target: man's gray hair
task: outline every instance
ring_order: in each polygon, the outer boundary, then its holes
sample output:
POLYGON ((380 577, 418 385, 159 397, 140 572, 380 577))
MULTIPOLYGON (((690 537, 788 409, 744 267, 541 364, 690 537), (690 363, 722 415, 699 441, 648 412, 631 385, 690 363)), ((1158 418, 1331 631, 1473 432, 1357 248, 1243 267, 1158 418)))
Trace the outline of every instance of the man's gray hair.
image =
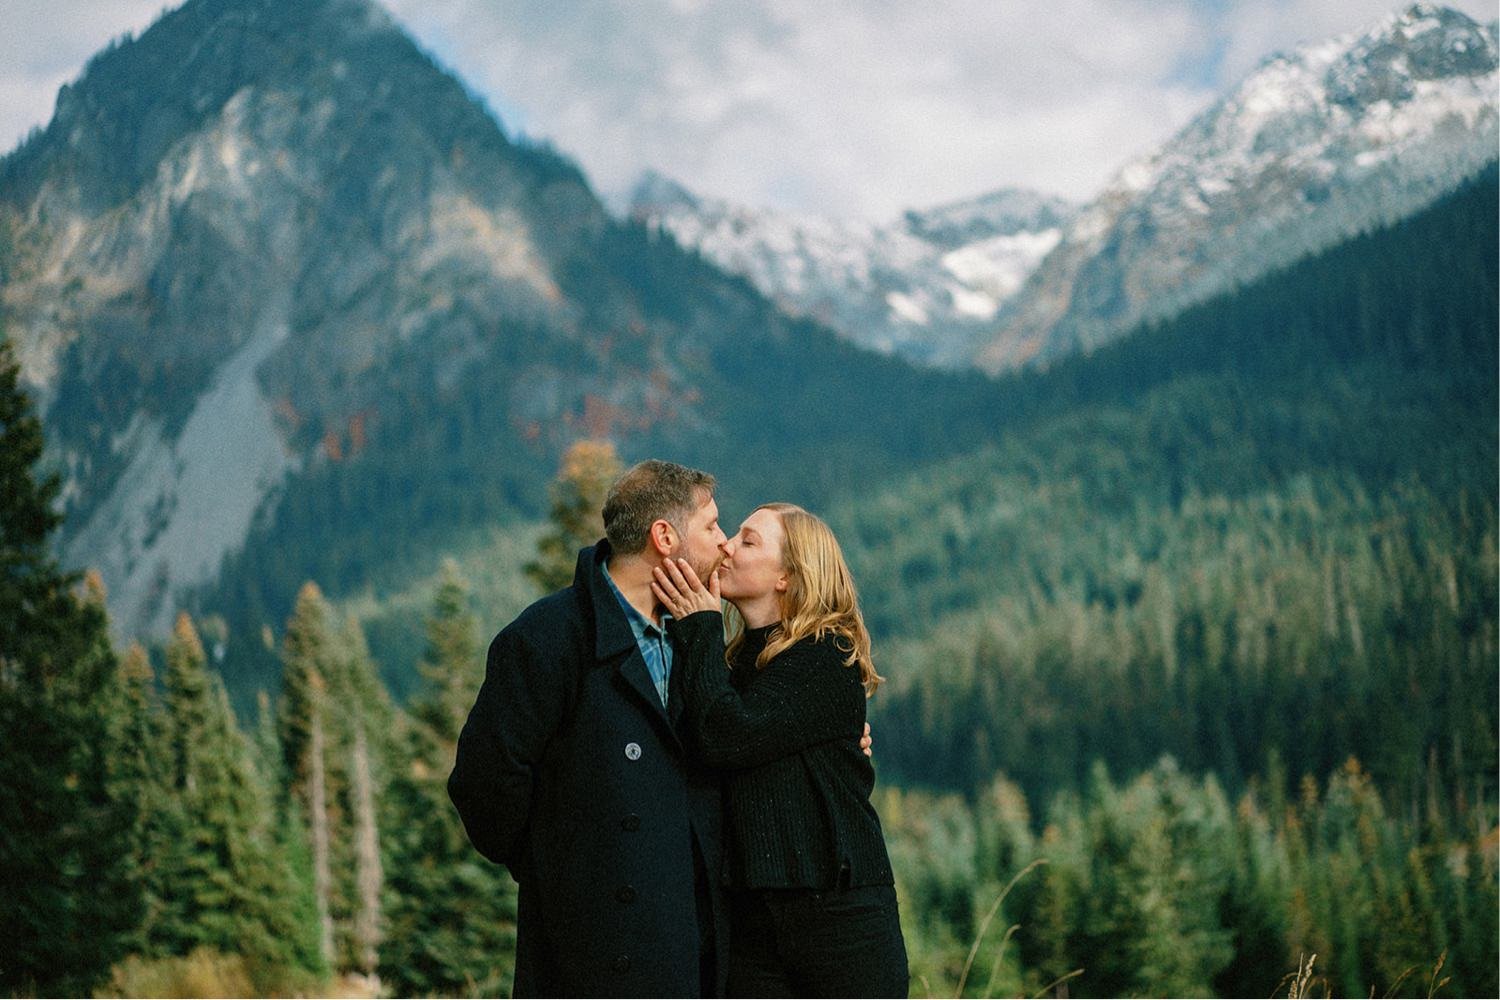
POLYGON ((634 554, 641 552, 648 544, 651 524, 660 519, 668 520, 681 534, 688 517, 715 494, 716 480, 711 474, 667 461, 649 459, 634 466, 619 477, 611 487, 604 502, 602 514, 606 534, 613 553, 634 554))

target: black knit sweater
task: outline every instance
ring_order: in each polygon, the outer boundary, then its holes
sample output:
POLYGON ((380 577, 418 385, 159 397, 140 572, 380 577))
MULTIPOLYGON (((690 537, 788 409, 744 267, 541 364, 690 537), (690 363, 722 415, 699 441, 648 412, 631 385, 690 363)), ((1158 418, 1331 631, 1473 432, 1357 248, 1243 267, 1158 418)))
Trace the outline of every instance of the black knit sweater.
POLYGON ((850 886, 890 885, 893 877, 879 822, 869 798, 875 780, 872 765, 859 746, 865 720, 866 698, 857 666, 846 666, 833 638, 805 639, 780 653, 760 671, 753 664, 776 625, 747 631, 732 672, 725 660, 722 617, 716 610, 692 614, 675 623, 684 654, 674 669, 682 670, 688 732, 706 763, 726 770, 726 876, 730 887, 827 889, 840 882, 840 869, 848 870, 843 883, 850 886))

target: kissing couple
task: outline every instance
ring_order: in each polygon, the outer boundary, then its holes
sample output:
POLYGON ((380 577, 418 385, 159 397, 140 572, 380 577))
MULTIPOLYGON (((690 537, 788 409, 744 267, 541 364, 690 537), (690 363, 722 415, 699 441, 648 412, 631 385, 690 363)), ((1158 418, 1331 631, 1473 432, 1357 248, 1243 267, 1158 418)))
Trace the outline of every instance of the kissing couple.
POLYGON ((790 503, 756 507, 731 537, 721 530, 712 474, 652 459, 631 468, 611 486, 602 509, 606 538, 579 553, 573 585, 535 602, 496 635, 488 650, 485 678, 459 740, 448 791, 478 852, 508 868, 519 885, 515 996, 906 996, 909 974, 888 855, 874 807, 865 701, 879 683, 855 587, 836 539, 822 519, 790 503))

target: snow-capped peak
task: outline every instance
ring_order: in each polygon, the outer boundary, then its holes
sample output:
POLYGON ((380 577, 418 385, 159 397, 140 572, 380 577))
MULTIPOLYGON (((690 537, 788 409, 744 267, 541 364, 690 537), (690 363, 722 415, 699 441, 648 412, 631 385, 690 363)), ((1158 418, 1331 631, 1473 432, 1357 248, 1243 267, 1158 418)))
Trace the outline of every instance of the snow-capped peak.
POLYGON ((1010 303, 1004 325, 979 360, 993 370, 1092 346, 1148 318, 1159 317, 1359 232, 1415 212, 1496 158, 1496 29, 1447 8, 1419 2, 1358 31, 1271 56, 1158 150, 1126 165, 1074 221, 1056 250, 1010 303))
POLYGON ((789 312, 814 317, 860 344, 932 364, 966 363, 975 336, 986 332, 1002 305, 1059 238, 1073 207, 1065 201, 1029 191, 1008 189, 922 211, 909 211, 885 225, 752 208, 696 194, 670 178, 650 171, 635 186, 629 210, 632 217, 658 227, 727 270, 744 276, 789 312))

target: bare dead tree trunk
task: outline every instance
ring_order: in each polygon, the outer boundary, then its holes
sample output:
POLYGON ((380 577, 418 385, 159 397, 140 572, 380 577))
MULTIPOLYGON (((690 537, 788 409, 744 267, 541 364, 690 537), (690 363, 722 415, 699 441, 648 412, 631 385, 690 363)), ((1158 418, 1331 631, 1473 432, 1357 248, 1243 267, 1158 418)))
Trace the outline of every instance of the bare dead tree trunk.
POLYGON ((355 797, 356 849, 356 877, 359 896, 359 907, 355 929, 360 951, 360 965, 367 975, 373 974, 378 964, 378 949, 381 937, 380 893, 383 877, 378 846, 378 834, 370 760, 363 719, 356 720, 352 767, 355 797))
POLYGON ((308 806, 312 837, 315 896, 320 929, 319 947, 322 958, 329 969, 334 969, 333 926, 330 910, 331 884, 330 861, 330 840, 325 773, 325 744, 322 712, 324 687, 321 677, 315 673, 310 678, 312 688, 308 772, 308 806))

